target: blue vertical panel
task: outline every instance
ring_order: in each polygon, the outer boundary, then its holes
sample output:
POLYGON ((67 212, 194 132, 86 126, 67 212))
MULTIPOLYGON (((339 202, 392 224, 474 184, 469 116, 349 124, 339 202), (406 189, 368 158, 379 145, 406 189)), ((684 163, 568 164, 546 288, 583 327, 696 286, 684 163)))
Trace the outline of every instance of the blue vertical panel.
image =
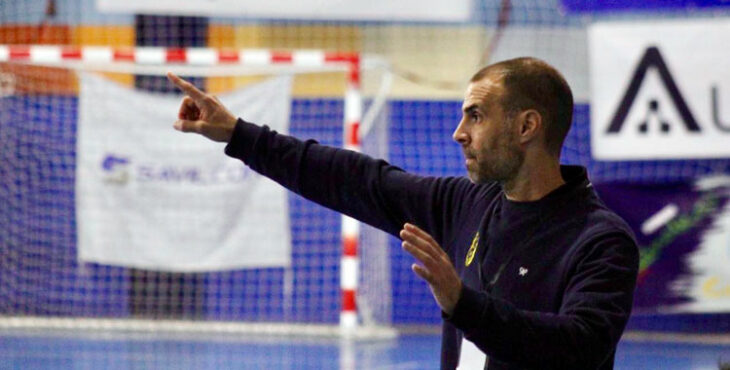
MULTIPOLYGON (((291 320, 311 322, 336 323, 339 319, 340 303, 341 215, 335 212, 317 205, 290 192, 289 201, 289 208, 292 231, 292 269, 294 277, 293 283, 291 320)), ((312 138, 324 145, 343 147, 343 128, 344 106, 342 99, 294 99, 291 112, 290 134, 302 138, 312 138)))
POLYGON ((55 96, 26 94, 0 99, 0 225, 0 312, 11 315, 72 316, 126 316, 126 297, 121 293, 125 288, 123 269, 78 264, 76 254, 75 181, 77 98, 72 96, 55 96))
MULTIPOLYGON (((460 176, 466 174, 460 146, 452 140, 451 135, 461 117, 461 101, 393 101, 390 106, 390 145, 389 150, 391 163, 407 171, 423 175, 446 176, 460 176)), ((393 298, 393 322, 400 324, 412 324, 437 323, 441 321, 440 312, 426 284, 411 271, 410 267, 414 260, 410 255, 403 251, 398 240, 391 237, 391 270, 393 298)))

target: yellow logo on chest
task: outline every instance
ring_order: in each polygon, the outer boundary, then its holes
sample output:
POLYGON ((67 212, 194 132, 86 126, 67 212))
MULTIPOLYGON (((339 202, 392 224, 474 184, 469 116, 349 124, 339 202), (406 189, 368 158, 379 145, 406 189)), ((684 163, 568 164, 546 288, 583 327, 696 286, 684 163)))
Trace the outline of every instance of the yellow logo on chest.
POLYGON ((466 255, 465 264, 468 267, 472 262, 476 253, 479 241, 479 232, 477 232, 474 237, 472 241, 469 249, 466 255))

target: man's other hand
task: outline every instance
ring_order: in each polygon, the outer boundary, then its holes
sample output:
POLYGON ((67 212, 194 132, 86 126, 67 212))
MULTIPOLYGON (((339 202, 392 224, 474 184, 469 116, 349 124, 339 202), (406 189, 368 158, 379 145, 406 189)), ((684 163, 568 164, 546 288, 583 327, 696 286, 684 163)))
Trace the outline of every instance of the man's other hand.
POLYGON ((462 284, 460 279, 448 256, 438 244, 430 235, 413 224, 407 223, 400 232, 400 236, 403 241, 402 245, 405 250, 416 258, 422 264, 413 264, 412 269, 416 274, 427 282, 438 305, 447 315, 451 315, 460 297, 462 284))

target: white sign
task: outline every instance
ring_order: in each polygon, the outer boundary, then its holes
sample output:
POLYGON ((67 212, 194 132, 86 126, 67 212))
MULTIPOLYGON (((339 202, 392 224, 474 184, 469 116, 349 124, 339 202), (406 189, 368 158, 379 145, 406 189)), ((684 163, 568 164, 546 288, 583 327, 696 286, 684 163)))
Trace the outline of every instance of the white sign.
POLYGON ((600 160, 631 160, 713 158, 730 157, 730 43, 730 19, 717 20, 703 20, 629 23, 598 23, 589 28, 589 44, 591 95, 591 145, 594 158, 600 160))
MULTIPOLYGON (((77 144, 76 204, 78 229, 78 253, 79 261, 166 271, 207 271, 251 267, 289 266, 290 262, 290 233, 286 191, 282 187, 250 170, 241 161, 224 156, 222 143, 214 143, 198 135, 176 132, 172 127, 181 100, 178 96, 135 91, 94 75, 83 73, 81 79, 77 144)), ((288 132, 291 78, 281 77, 219 97, 232 111, 281 132, 288 132)))
POLYGON ((156 14, 206 16, 231 16, 284 19, 329 20, 414 21, 463 22, 468 20, 471 13, 472 0, 453 0, 449 1, 433 0, 371 0, 367 1, 353 0, 215 0, 96 0, 100 12, 118 12, 140 14, 156 14))

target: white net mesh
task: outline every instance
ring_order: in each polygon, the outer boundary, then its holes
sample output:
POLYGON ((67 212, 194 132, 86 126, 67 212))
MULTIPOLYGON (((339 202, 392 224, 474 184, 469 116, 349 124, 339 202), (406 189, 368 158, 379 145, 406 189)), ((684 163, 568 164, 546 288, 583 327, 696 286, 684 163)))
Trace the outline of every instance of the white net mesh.
MULTIPOLYGON (((594 20, 727 17, 726 8, 705 10, 692 8, 650 12, 620 12, 600 15, 570 14, 559 1, 473 1, 469 20, 449 23, 282 20, 222 17, 193 17, 108 14, 97 11, 94 0, 22 0, 0 2, 0 44, 132 47, 139 46, 281 49, 312 49, 380 55, 388 61, 395 76, 386 105, 379 109, 374 125, 363 140, 364 151, 385 158, 408 171, 430 175, 464 175, 460 150, 449 137, 460 117, 462 90, 471 74, 485 62, 526 55, 541 57, 564 73, 576 96, 574 124, 566 143, 562 161, 586 165, 594 182, 616 181, 659 182, 681 180, 730 170, 727 159, 659 161, 595 161, 590 154, 587 41, 585 28, 594 20)), ((288 199, 292 236, 291 269, 248 269, 211 273, 167 273, 97 264, 78 264, 75 208, 76 154, 79 85, 73 70, 0 62, 0 262, 0 314, 4 316, 183 319, 198 322, 217 321, 337 324, 340 307, 339 271, 341 251, 339 215, 291 195, 288 199)), ((393 239, 363 228, 361 258, 363 265, 358 299, 363 322, 407 324, 437 324, 442 320, 428 288, 408 269, 413 260, 399 249, 393 239)), ((293 83, 290 133, 301 138, 314 138, 326 145, 341 146, 345 73, 341 71, 295 75, 293 83)), ((207 91, 219 94, 260 81, 261 77, 218 69, 197 75, 191 70, 181 72, 207 91)), ((161 76, 145 75, 125 64, 115 72, 103 75, 129 89, 168 94, 175 89, 161 76)), ((362 76, 367 99, 375 96, 382 79, 362 76)), ((690 318, 688 327, 702 319, 690 318)))

